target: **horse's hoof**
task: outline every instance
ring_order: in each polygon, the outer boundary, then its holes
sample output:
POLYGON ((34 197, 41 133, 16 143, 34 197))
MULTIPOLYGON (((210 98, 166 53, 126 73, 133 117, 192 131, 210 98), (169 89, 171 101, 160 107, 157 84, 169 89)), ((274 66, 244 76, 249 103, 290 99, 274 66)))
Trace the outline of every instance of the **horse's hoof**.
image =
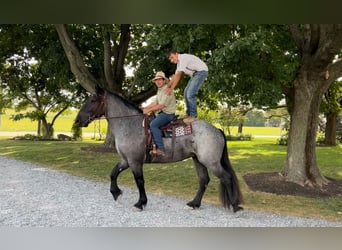
POLYGON ((113 197, 116 202, 121 195, 122 197, 122 191, 121 190, 117 192, 113 192, 111 191, 113 197))
POLYGON ((140 207, 133 206, 132 209, 133 212, 142 212, 144 209, 144 207, 138 208, 140 207))
POLYGON ((186 210, 196 210, 200 208, 198 207, 194 207, 187 205, 185 205, 183 209, 186 210))
POLYGON ((244 209, 242 208, 244 207, 238 206, 236 207, 234 207, 233 210, 234 213, 239 211, 244 209))
POLYGON ((114 197, 115 202, 120 203, 121 203, 122 199, 122 195, 120 195, 116 197, 116 200, 114 197))
POLYGON ((138 203, 137 201, 136 205, 135 203, 133 209, 135 209, 135 211, 143 211, 146 206, 147 202, 148 201, 144 202, 139 201, 138 203))

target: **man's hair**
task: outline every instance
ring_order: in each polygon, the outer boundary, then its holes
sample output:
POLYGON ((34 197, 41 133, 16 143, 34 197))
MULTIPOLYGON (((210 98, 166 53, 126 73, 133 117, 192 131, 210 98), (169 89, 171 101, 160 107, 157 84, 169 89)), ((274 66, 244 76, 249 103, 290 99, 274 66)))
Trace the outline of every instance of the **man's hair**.
POLYGON ((170 57, 171 54, 177 54, 178 53, 177 50, 173 49, 169 51, 167 55, 167 57, 170 57))

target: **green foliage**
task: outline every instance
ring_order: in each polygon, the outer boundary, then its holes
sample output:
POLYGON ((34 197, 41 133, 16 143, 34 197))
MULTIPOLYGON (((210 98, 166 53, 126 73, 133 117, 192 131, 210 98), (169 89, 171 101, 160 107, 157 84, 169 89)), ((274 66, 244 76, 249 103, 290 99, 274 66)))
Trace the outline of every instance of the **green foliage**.
POLYGON ((227 141, 249 141, 253 139, 252 135, 246 134, 240 134, 236 135, 227 135, 226 137, 227 141))
POLYGON ((71 130, 72 134, 72 138, 75 140, 82 140, 82 128, 78 126, 74 123, 73 124, 71 130))
POLYGON ((277 140, 279 145, 287 146, 288 137, 287 133, 286 135, 283 135, 277 140))
POLYGON ((250 126, 254 127, 265 126, 265 120, 264 113, 262 111, 252 110, 253 111, 249 111, 246 115, 246 121, 244 122, 244 126, 250 126))
POLYGON ((342 81, 334 81, 330 86, 327 92, 324 94, 320 108, 321 112, 325 114, 332 113, 338 114, 338 113, 342 111, 342 107, 341 106, 338 102, 337 100, 341 95, 342 97, 342 81))
POLYGON ((0 30, 1 35, 0 42, 1 57, 0 60, 0 70, 1 76, 0 81, 3 91, 7 97, 14 101, 13 104, 17 112, 26 111, 22 113, 16 113, 13 117, 14 120, 18 120, 28 118, 34 121, 42 122, 42 132, 46 132, 45 136, 50 136, 54 122, 61 113, 69 106, 78 106, 84 99, 85 93, 75 81, 73 76, 70 71, 63 49, 60 45, 58 37, 53 25, 3 25, 0 30), (46 119, 49 112, 55 112, 56 115, 49 124, 46 119))
POLYGON ((228 33, 226 42, 219 48, 213 51, 212 56, 208 61, 211 69, 209 78, 211 91, 216 92, 220 95, 220 99, 230 103, 235 106, 239 103, 246 104, 251 103, 256 107, 261 107, 265 106, 274 107, 282 97, 282 93, 281 86, 292 82, 297 64, 294 55, 289 53, 290 45, 294 46, 289 34, 285 26, 269 25, 257 25, 259 26, 248 25, 235 27, 234 35, 228 33))
MULTIPOLYGON (((287 146, 288 144, 288 134, 284 134, 278 139, 277 140, 278 144, 283 146, 287 146)), ((317 145, 325 145, 325 138, 324 133, 318 133, 316 137, 316 141, 317 145)), ((336 145, 337 144, 339 143, 337 139, 336 145)))
POLYGON ((281 106, 277 108, 269 110, 265 113, 265 119, 267 120, 268 126, 273 126, 282 127, 282 129, 289 130, 290 116, 286 108, 281 106))

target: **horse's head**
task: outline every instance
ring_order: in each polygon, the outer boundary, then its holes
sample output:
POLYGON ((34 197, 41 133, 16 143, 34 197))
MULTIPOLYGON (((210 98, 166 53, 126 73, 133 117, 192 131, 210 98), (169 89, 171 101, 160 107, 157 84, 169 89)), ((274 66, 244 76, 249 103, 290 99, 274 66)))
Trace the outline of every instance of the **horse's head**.
POLYGON ((87 101, 81 108, 75 119, 75 125, 79 126, 80 127, 86 127, 90 124, 89 123, 96 119, 101 117, 101 116, 105 115, 105 95, 102 91, 102 93, 98 93, 91 96, 87 101))

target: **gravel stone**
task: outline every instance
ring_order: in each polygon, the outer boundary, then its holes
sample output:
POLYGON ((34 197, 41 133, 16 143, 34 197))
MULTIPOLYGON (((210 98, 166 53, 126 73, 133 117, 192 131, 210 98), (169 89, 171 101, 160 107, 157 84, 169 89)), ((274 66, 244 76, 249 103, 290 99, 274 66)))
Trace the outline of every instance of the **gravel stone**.
POLYGON ((279 215, 275 214, 245 210, 236 213, 211 204, 203 203, 200 209, 194 210, 183 209, 187 201, 176 197, 147 193, 148 203, 144 211, 140 212, 134 211, 133 204, 138 200, 138 190, 121 187, 124 194, 115 203, 109 191, 110 183, 96 182, 53 170, 34 164, 0 156, 0 226, 25 227, 342 227, 342 222, 334 222, 318 219, 279 215))

